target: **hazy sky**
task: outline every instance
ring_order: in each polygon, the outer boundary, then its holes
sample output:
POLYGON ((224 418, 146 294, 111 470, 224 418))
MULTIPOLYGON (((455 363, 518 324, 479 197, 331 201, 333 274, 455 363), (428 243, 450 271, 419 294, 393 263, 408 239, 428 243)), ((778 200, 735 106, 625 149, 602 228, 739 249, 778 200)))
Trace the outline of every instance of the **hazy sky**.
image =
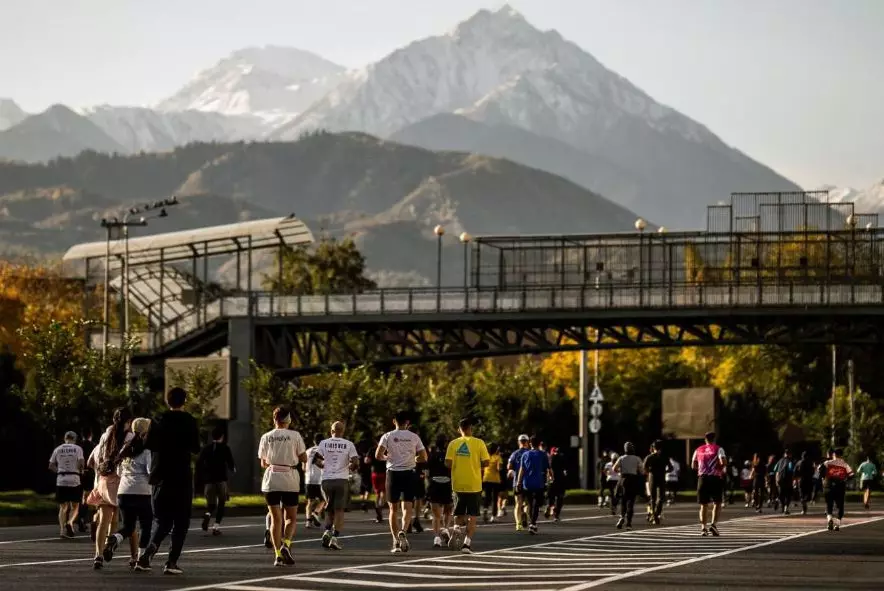
MULTIPOLYGON (((863 188, 884 178, 884 0, 513 0, 509 2, 539 28, 554 28, 660 101, 707 125, 726 141, 808 188, 827 183, 863 188)), ((444 32, 482 7, 499 8, 502 1, 451 0, 0 0, 0 97, 14 98, 25 110, 38 111, 57 101, 76 107, 100 103, 150 105, 175 92, 199 70, 212 65, 231 51, 250 45, 285 45, 310 50, 346 66, 362 66, 415 39, 444 32)))

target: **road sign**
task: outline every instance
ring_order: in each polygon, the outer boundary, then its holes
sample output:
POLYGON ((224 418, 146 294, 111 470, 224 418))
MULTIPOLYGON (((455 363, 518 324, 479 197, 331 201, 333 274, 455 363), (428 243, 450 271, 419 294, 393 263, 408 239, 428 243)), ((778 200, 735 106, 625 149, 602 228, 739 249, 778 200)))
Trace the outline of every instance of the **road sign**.
POLYGON ((589 400, 596 403, 604 401, 602 393, 599 387, 595 386, 589 397, 589 400))
POLYGON ((603 408, 601 404, 597 403, 593 403, 590 407, 590 413, 591 417, 596 418, 600 417, 602 413, 603 408))
POLYGON ((601 428, 601 421, 597 418, 592 418, 589 423, 589 427, 590 433, 595 434, 599 432, 601 428))

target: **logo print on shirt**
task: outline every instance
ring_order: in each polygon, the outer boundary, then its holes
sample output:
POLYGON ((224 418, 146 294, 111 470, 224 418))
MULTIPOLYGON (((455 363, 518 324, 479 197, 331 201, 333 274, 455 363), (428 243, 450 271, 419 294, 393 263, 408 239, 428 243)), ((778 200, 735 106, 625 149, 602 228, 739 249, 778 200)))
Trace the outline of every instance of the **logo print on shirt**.
POLYGON ((456 455, 469 457, 471 455, 470 452, 469 448, 466 442, 462 442, 460 446, 456 451, 456 455))

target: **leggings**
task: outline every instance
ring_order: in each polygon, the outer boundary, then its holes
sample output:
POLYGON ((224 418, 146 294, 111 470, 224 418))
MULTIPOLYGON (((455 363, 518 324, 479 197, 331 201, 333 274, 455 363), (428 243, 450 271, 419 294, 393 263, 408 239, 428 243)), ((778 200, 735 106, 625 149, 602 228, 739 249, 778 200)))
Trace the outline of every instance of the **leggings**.
POLYGON ((637 475, 627 474, 621 476, 620 486, 618 488, 620 495, 620 503, 621 505, 620 516, 626 520, 627 524, 631 524, 634 513, 634 507, 637 495, 638 495, 640 486, 640 477, 637 475))
POLYGON ((779 487, 778 493, 780 505, 784 508, 788 508, 791 503, 793 495, 793 487, 791 482, 783 482, 779 487))
POLYGON ((662 515, 664 498, 665 498, 665 481, 661 478, 655 478, 652 474, 648 478, 650 496, 650 500, 653 516, 658 518, 662 515))
POLYGON ((553 515, 557 518, 560 516, 564 501, 565 491, 564 485, 560 485, 559 481, 555 481, 548 491, 548 497, 549 507, 553 507, 553 515))
POLYGON ((834 516, 833 509, 837 508, 838 512, 837 517, 839 520, 843 518, 844 514, 844 505, 846 488, 844 483, 833 483, 825 488, 826 511, 828 516, 834 516))
POLYGON ((530 512, 529 519, 530 525, 536 525, 539 515, 540 507, 545 503, 545 493, 544 489, 539 489, 541 490, 523 491, 524 499, 528 504, 530 512))
POLYGON ((502 488, 502 483, 483 482, 483 490, 484 494, 483 501, 483 508, 487 510, 496 507, 497 498, 502 488))
POLYGON ((122 494, 118 496, 119 509, 121 514, 121 526, 117 533, 125 539, 131 537, 135 530, 137 523, 140 527, 139 547, 143 549, 147 547, 151 537, 153 514, 150 495, 122 494))

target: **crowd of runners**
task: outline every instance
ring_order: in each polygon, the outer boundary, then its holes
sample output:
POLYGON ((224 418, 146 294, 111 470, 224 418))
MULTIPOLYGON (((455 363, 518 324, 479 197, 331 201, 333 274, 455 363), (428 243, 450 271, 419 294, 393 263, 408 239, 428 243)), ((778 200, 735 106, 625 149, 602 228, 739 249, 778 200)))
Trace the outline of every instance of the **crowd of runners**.
MULTIPOLYGON (((512 492, 515 529, 537 535, 540 514, 557 523, 561 518, 568 474, 564 454, 527 434, 520 435, 511 454, 473 435, 473 420, 462 418, 456 434, 439 434, 427 448, 405 412, 396 413, 390 430, 362 454, 346 436, 346 424, 334 420, 327 434, 313 434, 308 448, 289 409, 280 406, 273 411, 273 428, 261 436, 256 455, 263 471, 261 486, 268 508, 263 545, 273 550, 273 563, 279 567, 295 565, 291 545, 296 533, 299 503, 304 495, 306 528, 323 528, 321 546, 335 552, 344 549, 340 540, 353 495, 362 497, 362 508, 368 511, 373 493, 376 523, 388 523, 392 554, 411 550, 409 535, 425 531, 420 519, 428 520, 433 533, 432 546, 471 554, 479 520, 490 523, 505 517, 512 492)), ((186 391, 175 387, 165 396, 169 410, 154 419, 132 417, 126 408, 119 408, 96 444, 88 432, 78 444, 76 433, 68 432, 50 459, 49 468, 56 473, 60 536, 68 538, 90 529, 95 548, 93 567, 101 570, 127 541, 131 570, 146 571, 166 537, 172 542, 163 573, 182 574, 178 564, 191 518, 194 488, 193 455, 207 503, 201 526, 204 531, 221 536, 230 473, 237 469, 221 428, 213 430, 211 442, 201 447, 196 420, 184 410, 186 391)), ((838 531, 843 514, 847 481, 855 476, 839 448, 829 451, 826 459, 816 463, 805 454, 796 462, 789 451, 764 463, 758 455, 738 469, 709 432, 690 460, 690 469, 697 474, 701 535, 717 536, 722 507, 742 488, 745 504, 761 513, 764 504, 788 514, 791 506, 801 506, 803 514, 821 492, 825 492, 827 528, 838 531)), ((665 455, 663 442, 657 440, 643 458, 628 441, 621 455, 606 452, 600 459, 599 508, 610 507, 618 529, 632 529, 636 500, 641 496, 647 499, 647 522, 658 526, 663 520, 664 506, 675 502, 682 469, 678 461, 665 455)), ((867 509, 877 469, 869 459, 857 469, 867 509)))

